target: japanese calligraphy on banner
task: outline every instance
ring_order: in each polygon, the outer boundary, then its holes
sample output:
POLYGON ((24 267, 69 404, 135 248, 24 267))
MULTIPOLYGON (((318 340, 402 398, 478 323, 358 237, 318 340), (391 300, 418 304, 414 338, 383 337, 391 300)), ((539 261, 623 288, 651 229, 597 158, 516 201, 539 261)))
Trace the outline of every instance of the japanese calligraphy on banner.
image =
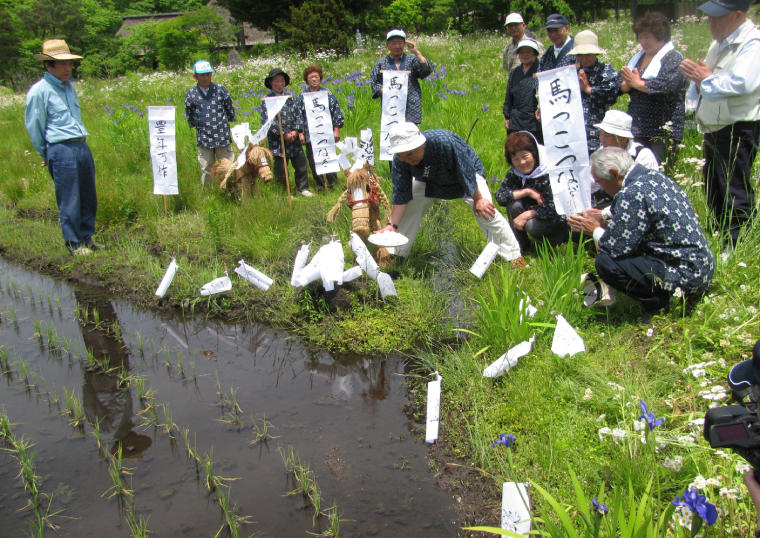
POLYGON ((316 174, 321 175, 340 171, 333 132, 333 127, 329 104, 329 92, 325 91, 302 93, 312 150, 316 167, 316 174))
POLYGON ((389 151, 390 146, 389 133, 394 125, 405 122, 409 72, 405 71, 383 70, 382 110, 381 119, 380 160, 392 161, 393 156, 389 151))
POLYGON ((253 138, 249 138, 250 143, 256 144, 266 137, 271 124, 277 120, 277 115, 291 96, 287 95, 279 96, 266 98, 262 98, 263 105, 266 106, 267 114, 267 120, 263 126, 253 135, 253 138))
POLYGON ((360 158, 367 162, 372 166, 374 166, 374 141, 371 127, 360 131, 359 145, 354 154, 357 160, 360 158))
POLYGON ((175 106, 148 106, 148 113, 150 150, 154 182, 154 194, 163 195, 179 195, 178 189, 176 155, 175 106))
POLYGON ((560 68, 537 73, 542 126, 552 191, 557 212, 561 215, 574 215, 591 206, 591 180, 585 127, 580 87, 575 66, 571 65, 560 68))

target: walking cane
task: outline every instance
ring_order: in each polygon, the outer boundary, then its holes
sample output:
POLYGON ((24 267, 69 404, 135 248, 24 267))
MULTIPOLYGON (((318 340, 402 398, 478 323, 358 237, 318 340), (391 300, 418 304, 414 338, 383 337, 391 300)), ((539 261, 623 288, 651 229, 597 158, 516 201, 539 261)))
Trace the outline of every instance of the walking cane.
POLYGON ((278 119, 280 130, 281 149, 286 181, 286 186, 288 195, 289 205, 292 208, 292 199, 289 184, 288 164, 286 156, 285 147, 284 136, 282 127, 281 114, 282 113, 278 112, 278 119))

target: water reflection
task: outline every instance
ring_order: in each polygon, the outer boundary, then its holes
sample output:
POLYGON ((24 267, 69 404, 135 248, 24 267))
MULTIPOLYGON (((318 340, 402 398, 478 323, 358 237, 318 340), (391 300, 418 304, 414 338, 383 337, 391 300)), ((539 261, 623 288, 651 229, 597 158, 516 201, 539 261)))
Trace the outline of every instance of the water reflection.
POLYGON ((89 367, 83 368, 84 383, 82 387, 84 411, 90 424, 99 425, 101 440, 108 446, 112 455, 116 455, 121 447, 122 457, 130 461, 137 461, 152 444, 151 438, 135 432, 132 392, 127 384, 122 382, 120 375, 127 375, 130 370, 128 349, 120 335, 119 321, 112 302, 92 296, 81 290, 75 290, 75 296, 80 314, 79 324, 86 349, 90 358, 89 367))

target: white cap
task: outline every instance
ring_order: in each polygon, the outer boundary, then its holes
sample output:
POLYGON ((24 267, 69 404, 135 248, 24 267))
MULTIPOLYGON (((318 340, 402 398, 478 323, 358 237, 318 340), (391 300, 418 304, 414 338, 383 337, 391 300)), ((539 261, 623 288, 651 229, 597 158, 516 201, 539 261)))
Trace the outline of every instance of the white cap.
POLYGON ((400 37, 406 40, 406 34, 403 30, 399 29, 393 29, 387 33, 386 41, 390 40, 393 37, 400 37))
POLYGON ((617 110, 608 110, 605 114, 602 122, 594 125, 594 127, 598 128, 609 134, 631 139, 635 137, 631 131, 632 121, 631 116, 624 112, 617 110))
POLYGON ((538 46, 535 40, 528 38, 522 38, 518 44, 515 50, 519 51, 519 49, 523 47, 527 47, 531 48, 536 51, 537 54, 539 54, 538 46))
POLYGON ((509 24, 516 23, 524 23, 524 21, 522 17, 519 13, 510 13, 507 17, 506 19, 505 26, 509 24))
POLYGON ((421 134, 417 125, 410 122, 405 122, 396 125, 392 128, 389 134, 390 148, 389 153, 394 154, 411 151, 421 146, 426 142, 426 138, 421 134))

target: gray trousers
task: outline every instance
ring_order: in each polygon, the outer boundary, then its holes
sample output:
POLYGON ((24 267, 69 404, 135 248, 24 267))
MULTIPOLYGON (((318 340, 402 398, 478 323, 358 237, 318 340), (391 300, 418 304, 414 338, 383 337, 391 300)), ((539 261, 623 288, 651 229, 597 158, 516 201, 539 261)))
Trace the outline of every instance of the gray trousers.
POLYGON ((525 203, 522 199, 509 203, 506 207, 510 225, 519 244, 523 252, 532 246, 531 237, 537 240, 548 240, 552 245, 556 245, 568 242, 570 227, 565 223, 557 223, 551 222, 537 218, 533 218, 527 221, 523 230, 519 230, 514 227, 514 219, 524 212, 533 209, 534 204, 525 203))

